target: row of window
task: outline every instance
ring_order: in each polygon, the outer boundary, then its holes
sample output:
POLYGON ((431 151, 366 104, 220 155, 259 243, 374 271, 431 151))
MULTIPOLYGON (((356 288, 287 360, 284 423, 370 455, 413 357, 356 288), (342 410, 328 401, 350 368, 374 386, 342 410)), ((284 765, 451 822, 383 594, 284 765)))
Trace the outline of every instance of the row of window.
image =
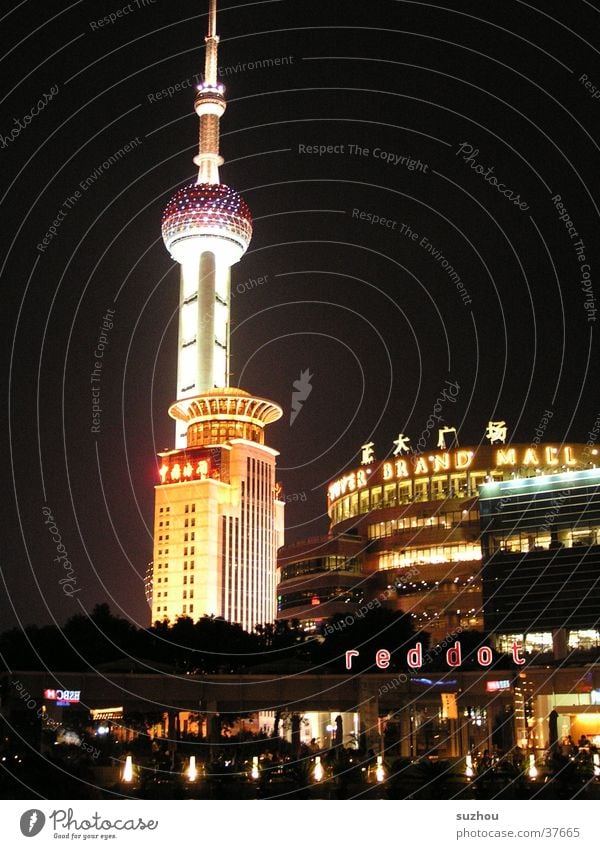
POLYGON ((363 599, 363 591, 360 589, 350 589, 336 586, 334 587, 326 587, 310 590, 286 593, 278 596, 278 611, 281 612, 285 610, 301 606, 315 607, 326 602, 334 600, 346 603, 351 603, 360 604, 363 599))
POLYGON ((335 503, 330 513, 333 525, 358 515, 366 514, 374 510, 425 501, 465 498, 477 495, 480 486, 490 480, 504 480, 503 472, 495 473, 490 478, 486 472, 473 472, 468 475, 464 473, 423 478, 380 485, 352 493, 335 503))
MULTIPOLYGON (((157 579, 157 583, 167 583, 169 579, 168 579, 167 575, 163 577, 158 577, 157 579)), ((184 585, 188 583, 188 576, 184 574, 183 579, 183 583, 184 585)), ((190 575, 189 578, 189 583, 192 584, 194 583, 194 575, 190 575)))
MULTIPOLYGON (((195 527, 196 522, 195 518, 189 519, 185 518, 183 528, 195 527)), ((163 541, 163 536, 159 534, 159 541, 163 541)), ((164 538, 166 540, 170 539, 168 533, 164 538)), ((163 526, 163 522, 159 522, 159 527, 163 526)), ((168 527, 170 522, 165 522, 164 524, 168 527)))
MULTIPOLYGON (((188 612, 187 607, 187 605, 183 605, 182 612, 184 615, 188 612)), ((193 605, 189 605, 189 612, 190 614, 194 612, 194 605, 192 604, 193 605)), ((160 614, 161 612, 161 607, 157 605, 156 610, 156 614, 160 614)), ((162 612, 165 613, 167 612, 167 606, 163 606, 162 608, 162 612)))
POLYGON ((461 525, 479 523, 479 512, 476 510, 451 511, 440 513, 434 516, 408 516, 372 524, 367 527, 367 534, 369 539, 377 539, 387 537, 398 531, 421 528, 448 529, 461 525))
POLYGON ((306 560, 286 565, 281 568, 280 580, 283 581, 304 575, 323 572, 343 571, 357 574, 361 572, 359 561, 355 558, 348 558, 341 555, 328 555, 323 557, 306 560))
POLYGON ((459 562, 475 560, 481 560, 481 545, 467 543, 442 546, 430 546, 426 548, 402 550, 395 552, 385 552, 380 555, 377 569, 405 568, 416 565, 438 564, 450 562, 459 562))
MULTIPOLYGON (((489 538, 490 553, 497 550, 509 552, 524 552, 549 549, 553 541, 550 531, 535 531, 529 532, 524 531, 508 536, 492 534, 489 538)), ((579 527, 574 530, 565 530, 557 528, 554 541, 563 546, 569 548, 576 546, 600 545, 600 527, 579 527)))
MULTIPOLYGON (((553 648, 552 632, 538 632, 536 633, 513 633, 497 635, 495 639, 497 651, 511 653, 514 642, 523 647, 525 653, 538 652, 551 652, 553 648)), ((572 650, 577 649, 588 650, 600 647, 600 631, 593 629, 583 630, 570 630, 568 636, 568 647, 572 650)))

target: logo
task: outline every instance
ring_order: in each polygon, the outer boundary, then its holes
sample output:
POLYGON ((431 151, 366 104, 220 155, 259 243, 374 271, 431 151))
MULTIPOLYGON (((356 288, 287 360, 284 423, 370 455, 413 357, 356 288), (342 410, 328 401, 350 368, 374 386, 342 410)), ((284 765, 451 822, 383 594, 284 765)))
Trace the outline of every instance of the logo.
POLYGON ((308 369, 300 372, 300 378, 292 383, 295 391, 292 394, 292 400, 291 404, 292 408, 290 416, 290 427, 299 413, 304 403, 312 391, 312 386, 310 382, 313 376, 308 369))
POLYGON ((45 815, 40 809, 31 809, 22 814, 20 821, 20 828, 23 835, 29 837, 33 837, 39 834, 45 825, 45 815))

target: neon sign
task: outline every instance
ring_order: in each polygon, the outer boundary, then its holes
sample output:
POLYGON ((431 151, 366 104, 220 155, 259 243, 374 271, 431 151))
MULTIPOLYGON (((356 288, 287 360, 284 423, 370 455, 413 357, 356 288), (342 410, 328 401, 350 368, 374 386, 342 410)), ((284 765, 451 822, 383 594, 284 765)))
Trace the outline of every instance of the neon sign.
POLYGON ((57 706, 65 706, 80 702, 80 695, 81 691, 74 691, 48 688, 44 690, 43 697, 45 700, 54 701, 57 706))
MULTIPOLYGON (((397 455, 391 459, 371 466, 364 466, 341 477, 331 483, 328 488, 329 501, 332 502, 345 495, 364 488, 377 476, 385 482, 412 478, 421 475, 425 476, 447 472, 461 472, 477 466, 477 453, 472 449, 457 449, 429 454, 397 455)), ((484 467, 499 469, 509 467, 562 467, 573 468, 579 464, 573 448, 567 445, 560 448, 552 445, 534 447, 530 446, 511 447, 502 445, 493 449, 490 456, 485 456, 484 467)))
POLYGON ((500 680, 488 680, 486 683, 486 691, 487 693, 502 691, 510 689, 510 680, 506 679, 500 680))

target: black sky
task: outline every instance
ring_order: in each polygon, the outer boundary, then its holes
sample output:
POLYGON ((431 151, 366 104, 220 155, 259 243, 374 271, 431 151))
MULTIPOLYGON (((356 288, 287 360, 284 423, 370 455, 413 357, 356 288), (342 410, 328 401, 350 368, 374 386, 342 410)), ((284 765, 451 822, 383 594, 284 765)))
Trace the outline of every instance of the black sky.
MULTIPOLYGON (((599 199, 600 9, 591 2, 453 2, 278 0, 245 3, 219 2, 220 60, 229 103, 222 123, 223 180, 244 194, 255 220, 251 249, 233 271, 232 383, 281 403, 285 417, 269 430, 270 443, 280 451, 280 477, 290 500, 286 523, 290 540, 326 530, 324 483, 356 462, 360 445, 372 438, 381 457, 401 430, 416 442, 446 379, 460 384, 459 400, 445 414, 464 444, 480 441, 489 419, 506 419, 512 439, 530 441, 545 409, 553 411, 548 439, 586 440, 600 406, 595 325, 583 304, 597 296, 599 199), (552 199, 558 193, 584 246, 592 282, 591 296, 583 292, 575 247, 552 199), (528 209, 519 209, 456 154, 463 143, 479 151, 475 159, 518 195, 528 209), (290 428, 292 385, 308 368, 313 390, 290 428), (423 236, 457 269, 471 303, 464 301, 440 263, 419 244, 423 236), (376 151, 421 160, 426 172, 383 160, 376 151), (354 217, 353 209, 398 222, 392 230, 354 217), (319 155, 300 152, 299 145, 334 145, 336 152, 319 155), (400 233, 402 223, 420 235, 415 242, 400 233), (243 66, 287 57, 269 68, 243 66)), ((202 71, 206 2, 26 2, 3 16, 1 137, 3 345, 7 428, 2 546, 0 629, 14 623, 58 621, 106 599, 115 611, 144 626, 148 622, 142 577, 152 549, 151 530, 156 451, 172 445, 173 425, 166 412, 174 394, 178 272, 160 240, 160 214, 174 190, 193 179, 197 124, 189 80, 202 71), (102 365, 100 434, 92 433, 90 375, 103 317, 109 308, 116 311, 102 365), (59 587, 55 546, 44 524, 43 506, 50 508, 82 590, 68 599, 59 587), (36 104, 53 86, 59 88, 42 110, 13 135, 36 104), (44 251, 37 249, 62 209, 66 213, 44 251), (101 164, 134 139, 132 150, 106 170, 101 164), (187 86, 158 100, 155 93, 181 82, 187 86), (101 17, 127 9, 114 23, 98 26, 101 17)))

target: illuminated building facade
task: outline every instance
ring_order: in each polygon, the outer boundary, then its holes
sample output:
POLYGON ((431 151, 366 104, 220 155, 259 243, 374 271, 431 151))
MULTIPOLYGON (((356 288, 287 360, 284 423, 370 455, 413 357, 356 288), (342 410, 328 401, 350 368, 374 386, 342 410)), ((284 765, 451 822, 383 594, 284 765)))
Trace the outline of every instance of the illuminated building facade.
POLYGON ((219 120, 225 110, 224 86, 217 81, 216 1, 210 0, 204 81, 199 85, 194 105, 200 121, 199 153, 193 160, 199 169, 197 181, 177 191, 166 206, 162 221, 163 242, 172 256, 181 266, 177 378, 177 400, 168 411, 176 423, 175 449, 159 453, 159 483, 155 489, 154 551, 152 585, 152 620, 175 621, 178 616, 200 617, 205 614, 221 616, 250 630, 257 624, 274 620, 276 551, 283 540, 283 504, 277 497, 274 462, 278 452, 265 445, 264 427, 282 416, 279 405, 229 386, 229 347, 230 267, 246 252, 252 233, 252 219, 247 206, 237 192, 219 182, 219 120))
POLYGON ((423 453, 399 452, 388 459, 377 462, 370 443, 362 448, 362 464, 329 484, 327 491, 330 533, 325 537, 284 547, 279 554, 278 618, 299 618, 310 630, 339 611, 350 614, 371 601, 411 614, 417 627, 429 631, 435 639, 442 639, 460 629, 483 629, 482 552, 480 517, 480 490, 486 482, 508 483, 520 478, 536 478, 558 470, 569 475, 593 465, 589 450, 582 444, 484 444, 423 453), (345 563, 331 559, 345 539, 347 549, 352 551, 345 563), (313 563, 303 575, 304 562, 313 563))
POLYGON ((538 476, 534 478, 486 484, 480 492, 480 504, 482 529, 484 612, 486 629, 494 635, 497 647, 502 650, 516 641, 524 646, 526 652, 552 652, 559 658, 574 649, 594 649, 600 647, 600 469, 589 468, 580 471, 538 476))

